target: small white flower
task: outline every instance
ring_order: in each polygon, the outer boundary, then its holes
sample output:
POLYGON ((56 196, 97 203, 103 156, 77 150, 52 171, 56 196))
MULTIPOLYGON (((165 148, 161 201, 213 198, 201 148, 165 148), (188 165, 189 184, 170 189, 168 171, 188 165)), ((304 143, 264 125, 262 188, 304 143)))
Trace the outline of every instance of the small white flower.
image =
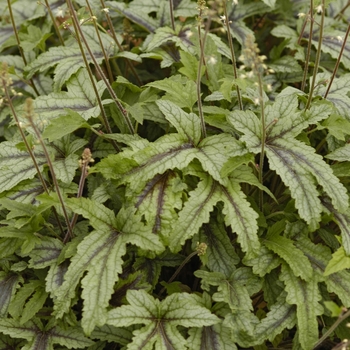
POLYGON ((232 4, 234 5, 238 5, 238 0, 232 0, 232 4))
POLYGON ((254 104, 257 105, 259 104, 259 98, 258 97, 254 99, 254 104))
POLYGON ((213 65, 217 63, 217 59, 213 56, 210 56, 209 60, 208 58, 208 63, 213 65))
POLYGON ((339 41, 337 42, 343 42, 343 40, 344 40, 342 36, 338 36, 335 38, 339 41))
POLYGON ((186 39, 190 39, 193 34, 194 33, 190 30, 187 30, 185 33, 186 39))
POLYGON ((109 8, 103 8, 101 11, 105 13, 109 13, 109 8))
POLYGON ((319 14, 323 12, 323 7, 321 3, 320 6, 319 4, 316 8, 317 13, 319 14))
POLYGON ((220 20, 225 23, 226 19, 226 17, 227 16, 223 15, 221 17, 220 15, 220 20))
POLYGON ((272 91, 272 85, 271 84, 267 84, 266 89, 267 87, 267 91, 270 91, 268 92, 272 91))
POLYGON ((298 16, 297 14, 298 18, 302 18, 306 16, 306 14, 304 13, 298 13, 298 16))
POLYGON ((62 17, 62 19, 65 15, 65 10, 60 7, 58 7, 56 11, 56 17, 62 17))

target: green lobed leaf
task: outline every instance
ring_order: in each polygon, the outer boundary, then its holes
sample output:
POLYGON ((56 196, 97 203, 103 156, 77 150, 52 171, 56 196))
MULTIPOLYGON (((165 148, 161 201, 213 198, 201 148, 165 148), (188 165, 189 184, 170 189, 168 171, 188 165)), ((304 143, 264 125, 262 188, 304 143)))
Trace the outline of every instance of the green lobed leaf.
POLYGON ((195 158, 195 154, 198 152, 191 143, 184 143, 181 136, 178 134, 170 134, 162 137, 142 150, 132 156, 133 160, 137 162, 140 165, 126 173, 123 180, 128 182, 131 184, 131 188, 135 187, 141 182, 150 180, 157 174, 162 174, 167 170, 176 168, 181 169, 185 167, 195 158))
POLYGON ((242 250, 248 254, 255 253, 260 249, 260 244, 257 233, 258 229, 257 221, 258 213, 251 208, 250 204, 246 199, 246 195, 242 192, 238 183, 232 181, 227 184, 227 187, 221 186, 221 193, 220 200, 224 202, 223 212, 225 216, 224 220, 226 225, 231 227, 233 232, 237 232, 237 241, 240 243, 242 250))
POLYGON ((164 114, 166 119, 177 129, 178 133, 182 136, 184 141, 193 143, 193 145, 197 145, 199 143, 201 136, 200 121, 198 116, 192 113, 188 114, 186 113, 179 107, 171 101, 163 100, 158 100, 157 104, 160 109, 164 114))
POLYGON ((277 255, 273 253, 263 245, 256 253, 249 256, 244 256, 243 263, 247 266, 251 266, 255 274, 260 275, 258 276, 263 277, 274 269, 281 264, 281 259, 277 255))
MULTIPOLYGON (((154 32, 158 26, 155 19, 148 15, 148 11, 151 12, 153 7, 149 7, 149 3, 143 5, 147 5, 146 9, 139 9, 135 12, 134 8, 127 7, 127 5, 123 3, 118 3, 114 1, 105 1, 106 5, 112 10, 119 12, 132 21, 144 28, 150 32, 154 32)), ((158 9, 158 5, 157 7, 152 11, 156 11, 158 9)))
POLYGON ((67 347, 68 349, 75 348, 86 348, 94 344, 94 342, 87 338, 85 336, 81 328, 75 327, 70 327, 67 329, 63 329, 57 326, 48 331, 51 339, 52 339, 52 343, 67 347))
POLYGON ((96 230, 87 235, 77 247, 77 252, 71 260, 71 264, 64 277, 64 282, 57 290, 52 292, 55 302, 56 317, 61 317, 68 309, 75 294, 75 289, 84 272, 88 271, 82 280, 84 306, 83 311, 82 326, 86 334, 90 334, 96 326, 104 326, 106 319, 106 309, 110 298, 113 292, 113 287, 118 278, 118 274, 122 272, 122 257, 126 252, 126 243, 134 243, 142 248, 158 252, 162 251, 163 247, 157 236, 150 237, 148 230, 138 221, 134 220, 133 211, 126 212, 121 210, 115 219, 113 212, 100 204, 84 198, 67 199, 68 206, 75 212, 89 219, 90 223, 96 230))
POLYGON ((98 327, 92 332, 91 337, 94 339, 104 340, 110 342, 116 342, 123 345, 126 345, 131 342, 132 335, 131 331, 124 328, 119 328, 108 325, 105 325, 101 327, 98 327))
MULTIPOLYGON (((329 53, 334 59, 338 59, 341 49, 343 45, 343 40, 338 39, 344 37, 344 31, 334 30, 328 27, 322 35, 322 52, 329 53)), ((341 61, 347 69, 350 67, 350 47, 347 42, 343 51, 342 52, 341 61)), ((312 38, 312 44, 316 47, 318 47, 319 33, 313 33, 312 38)))
MULTIPOLYGON (((34 109, 36 114, 38 115, 35 121, 38 125, 47 125, 51 120, 60 116, 67 116, 67 109, 72 110, 77 113, 68 112, 73 121, 73 125, 80 124, 81 120, 80 115, 83 119, 87 120, 92 117, 98 117, 101 112, 98 104, 97 99, 87 72, 85 69, 81 69, 66 82, 67 91, 53 92, 47 95, 41 95, 34 100, 34 109)), ((95 83, 97 84, 98 94, 101 96, 105 88, 103 81, 95 83)), ((49 130, 49 135, 44 136, 52 136, 52 126, 49 130)), ((53 126, 57 125, 57 121, 53 126)), ((63 130, 67 130, 66 126, 63 130)), ((107 100, 106 103, 111 101, 107 100)))
MULTIPOLYGON (((273 193, 266 186, 262 185, 259 181, 257 177, 253 172, 253 170, 250 166, 242 165, 233 170, 229 176, 229 179, 236 182, 241 183, 246 183, 259 188, 261 190, 267 193, 276 203, 278 202, 273 193)), ((237 157, 242 159, 244 157, 237 157)))
POLYGON ((199 270, 194 273, 195 277, 201 278, 201 284, 203 289, 208 291, 210 290, 209 285, 218 286, 217 292, 213 294, 213 300, 219 302, 225 302, 230 306, 232 313, 243 313, 252 310, 253 308, 249 293, 245 285, 239 281, 235 275, 238 273, 233 272, 229 278, 228 278, 223 274, 219 272, 210 272, 199 270))
POLYGON ((23 324, 25 323, 34 317, 40 310, 44 305, 48 296, 48 294, 45 290, 44 285, 42 285, 36 289, 33 294, 30 298, 26 303, 23 309, 21 314, 20 323, 23 324))
POLYGON ((190 335, 187 340, 188 348, 192 350, 236 350, 237 348, 232 339, 231 332, 230 328, 221 323, 210 326, 193 328, 188 331, 189 335, 190 335))
MULTIPOLYGON (((1 184, 0 193, 7 190, 11 189, 22 181, 33 178, 37 172, 29 153, 24 151, 20 151, 16 146, 15 142, 6 141, 1 143, 0 154, 0 180, 1 184)), ((34 150, 35 157, 40 170, 43 166, 47 162, 44 154, 39 148, 36 150, 34 150)))
POLYGON ((278 138, 288 138, 297 136, 306 128, 311 124, 314 124, 329 117, 332 112, 332 105, 326 101, 316 101, 312 104, 311 108, 305 111, 301 111, 297 109, 298 100, 296 94, 284 95, 282 93, 276 98, 276 102, 271 106, 267 106, 266 117, 266 122, 268 126, 266 134, 268 144, 278 138))
MULTIPOLYGON (((59 91, 64 83, 72 77, 80 68, 85 67, 85 64, 79 47, 77 43, 75 43, 71 46, 51 47, 48 51, 43 53, 26 67, 25 71, 27 72, 27 78, 31 78, 36 72, 43 72, 49 68, 56 66, 55 70, 54 85, 54 91, 59 91)), ((104 58, 97 36, 96 32, 93 26, 83 26, 82 29, 89 44, 91 50, 98 63, 101 64, 104 58)), ((108 56, 112 55, 115 48, 111 43, 109 36, 103 33, 99 33, 103 43, 105 51, 108 56)), ((87 50, 84 50, 89 63, 93 62, 87 50)))
POLYGON ((218 190, 219 185, 209 177, 207 175, 198 185, 196 189, 190 192, 190 197, 179 214, 178 220, 173 225, 173 230, 170 236, 169 246, 172 251, 175 252, 180 250, 182 244, 196 233, 197 233, 202 224, 209 222, 210 214, 213 209, 215 204, 220 200, 220 193, 218 190))
POLYGON ((16 290, 18 284, 20 280, 20 276, 17 274, 9 273, 3 272, 5 271, 0 271, 0 319, 6 317, 11 300, 16 290))
POLYGON ((131 193, 130 200, 134 202, 135 207, 137 208, 136 215, 144 216, 148 226, 150 226, 152 233, 160 233, 163 237, 167 237, 172 228, 173 223, 177 216, 177 210, 182 209, 182 199, 183 189, 187 187, 181 180, 181 178, 173 171, 170 170, 161 175, 157 175, 143 186, 145 184, 141 183, 143 189, 139 194, 131 193))
POLYGON ((210 136, 202 140, 198 146, 198 151, 196 154, 196 158, 200 161, 203 168, 205 170, 217 181, 222 185, 226 185, 227 181, 221 177, 221 172, 223 167, 230 157, 237 156, 241 156, 247 153, 247 151, 243 144, 238 141, 230 135, 225 133, 221 133, 223 134, 210 136))
POLYGON ((302 251, 295 247, 292 240, 280 235, 278 231, 277 232, 270 228, 267 235, 263 243, 267 248, 271 250, 282 258, 287 263, 289 267, 293 272, 295 276, 298 276, 307 281, 311 279, 313 275, 313 270, 311 265, 309 261, 302 251))
POLYGON ((346 212, 342 213, 338 213, 340 212, 334 209, 334 208, 328 199, 329 198, 322 198, 322 203, 324 207, 328 211, 333 214, 334 220, 340 228, 341 232, 342 241, 342 245, 345 251, 346 255, 350 255, 350 225, 349 227, 350 219, 350 212, 349 208, 346 212))
POLYGON ((231 328, 232 336, 232 341, 239 344, 242 348, 248 348, 253 345, 257 345, 255 339, 255 331, 256 327, 259 323, 259 319, 252 312, 244 311, 246 312, 231 313, 227 313, 224 320, 224 325, 231 328))
MULTIPOLYGON (((328 93, 326 99, 332 102, 336 108, 339 114, 348 121, 350 121, 350 99, 347 95, 350 89, 350 74, 342 74, 339 78, 335 77, 330 88, 328 93)), ((330 75, 325 73, 319 73, 317 76, 318 83, 315 89, 315 95, 325 96, 326 91, 329 83, 330 75), (328 84, 325 85, 320 83, 322 81, 328 81, 328 84)), ((349 127, 347 123, 347 130, 349 127)))
POLYGON ((76 130, 83 127, 90 128, 90 126, 80 114, 72 110, 67 110, 68 115, 63 115, 51 120, 49 125, 45 129, 42 136, 49 139, 49 141, 53 141, 61 138, 66 135, 70 134, 76 130))
MULTIPOLYGON (((184 51, 180 51, 181 61, 183 65, 183 67, 179 68, 179 72, 186 76, 193 81, 197 81, 198 62, 197 58, 195 56, 188 52, 184 51)), ((205 71, 205 67, 202 67, 201 76, 203 75, 205 71)))
POLYGON ((0 319, 0 332, 9 335, 14 338, 21 338, 30 341, 38 335, 39 337, 41 334, 41 329, 38 327, 43 326, 36 321, 30 321, 22 325, 17 321, 13 319, 0 319))
POLYGON ((341 301, 345 307, 350 307, 350 302, 348 296, 350 292, 350 273, 344 270, 325 276, 325 271, 328 264, 331 259, 331 253, 329 248, 321 244, 316 245, 308 239, 304 237, 298 237, 294 244, 303 251, 310 261, 317 278, 321 281, 324 281, 326 285, 329 292, 337 294, 341 301))
POLYGON ((247 35, 253 35, 253 32, 248 28, 244 22, 245 18, 267 12, 269 7, 263 3, 259 2, 260 3, 241 3, 238 5, 231 5, 232 1, 227 3, 228 7, 228 18, 233 36, 235 38, 239 41, 240 44, 243 44, 247 35))
POLYGON ((251 152, 258 153, 261 148, 261 124, 258 118, 253 112, 249 111, 238 111, 236 110, 227 115, 227 119, 237 130, 242 132, 243 136, 240 137, 241 141, 245 142, 251 152))
POLYGON ((350 157, 350 143, 349 145, 348 143, 343 146, 338 148, 324 157, 334 160, 341 161, 339 162, 349 161, 350 157))
POLYGON ((20 320, 27 300, 32 296, 35 291, 43 288, 43 284, 42 281, 36 280, 32 280, 27 283, 23 283, 23 285, 18 290, 10 304, 9 311, 10 315, 15 319, 20 320))
POLYGON ((350 257, 346 255, 346 253, 344 249, 344 247, 340 247, 336 252, 332 254, 332 258, 329 262, 325 270, 324 275, 327 276, 333 273, 341 271, 346 269, 350 269, 350 257))
POLYGON ((228 236, 223 224, 218 222, 215 220, 211 220, 210 224, 204 224, 202 229, 199 233, 199 242, 203 242, 207 244, 207 248, 205 256, 206 263, 204 264, 212 271, 222 272, 225 276, 229 277, 234 270, 239 261, 239 258, 228 236))
POLYGON ((155 286, 158 282, 162 267, 165 266, 170 267, 174 267, 178 266, 183 262, 184 258, 181 254, 172 254, 167 248, 164 252, 153 259, 150 259, 145 257, 141 257, 136 260, 133 266, 134 269, 144 276, 146 280, 150 285, 155 286))
POLYGON ((283 293, 278 299, 276 303, 271 306, 270 309, 265 318, 264 317, 258 325, 257 325, 255 330, 256 334, 255 338, 260 340, 261 342, 266 339, 273 341, 276 336, 286 329, 290 329, 296 324, 297 320, 296 313, 296 309, 294 305, 291 305, 286 302, 285 293, 283 293))
MULTIPOLYGON (((178 50, 174 48, 174 46, 178 47, 182 50, 190 53, 195 54, 195 50, 192 43, 188 39, 186 36, 187 28, 176 27, 174 31, 171 27, 163 27, 165 26, 155 29, 155 33, 150 35, 148 40, 144 47, 145 52, 159 52, 159 48, 167 53, 170 53, 170 58, 175 62, 180 61, 172 51, 178 50)), ((193 88, 195 85, 191 80, 189 84, 185 84, 189 87, 193 88)), ((164 0, 162 0, 162 3, 165 4, 164 0)), ((178 100, 177 96, 174 98, 178 100)), ((166 16, 168 13, 166 10, 166 16)), ((191 95, 193 96, 193 92, 191 95)), ((184 103, 184 101, 181 102, 184 103)))
POLYGON ((314 277, 308 281, 305 281, 300 278, 295 276, 292 270, 284 264, 282 264, 282 271, 280 278, 285 284, 286 290, 288 294, 286 300, 288 303, 297 306, 297 321, 299 336, 299 341, 303 349, 312 349, 318 338, 318 327, 317 316, 323 314, 323 308, 319 303, 321 296, 318 288, 317 281, 314 277))
POLYGON ((175 350, 185 349, 185 340, 177 328, 178 325, 189 328, 190 327, 210 326, 219 322, 219 318, 212 314, 205 307, 201 306, 196 296, 184 293, 175 293, 169 296, 162 301, 155 299, 144 291, 129 290, 127 293, 127 299, 130 305, 125 305, 108 312, 108 317, 107 324, 115 326, 127 326, 135 324, 141 324, 146 325, 134 333, 133 343, 128 346, 132 349, 145 349, 147 344, 147 349, 156 342, 159 349, 163 349, 165 345, 170 346, 175 350))
POLYGON ((321 203, 318 197, 319 195, 315 185, 315 178, 328 195, 332 198, 332 202, 336 209, 342 211, 346 210, 348 203, 348 198, 345 188, 333 174, 331 168, 323 161, 322 157, 314 153, 314 149, 296 140, 280 138, 266 145, 266 153, 269 159, 270 167, 280 175, 283 181, 290 189, 292 197, 296 200, 295 204, 300 216, 309 224, 313 230, 317 227, 322 209, 321 203))

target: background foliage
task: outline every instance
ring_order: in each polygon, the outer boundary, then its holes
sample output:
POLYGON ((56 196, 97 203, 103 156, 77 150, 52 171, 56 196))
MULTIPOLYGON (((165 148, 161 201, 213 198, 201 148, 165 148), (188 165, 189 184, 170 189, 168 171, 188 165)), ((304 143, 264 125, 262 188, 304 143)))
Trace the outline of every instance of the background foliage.
POLYGON ((0 0, 1 16, 0 39, 1 84, 0 133, 0 349, 140 349, 209 350, 245 348, 253 349, 329 349, 349 346, 350 330, 346 320, 350 313, 350 235, 349 180, 350 91, 349 1, 284 0, 194 1, 189 0, 63 1, 0 0))

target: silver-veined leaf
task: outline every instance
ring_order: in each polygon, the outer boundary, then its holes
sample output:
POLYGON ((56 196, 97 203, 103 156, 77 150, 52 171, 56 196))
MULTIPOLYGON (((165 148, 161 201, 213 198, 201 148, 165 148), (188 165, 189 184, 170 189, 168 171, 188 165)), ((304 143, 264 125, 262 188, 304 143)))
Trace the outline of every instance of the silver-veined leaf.
POLYGON ((313 278, 308 281, 305 281, 300 278, 295 276, 292 270, 286 265, 282 263, 282 271, 280 278, 285 284, 286 290, 288 294, 286 300, 289 304, 297 306, 296 315, 297 313, 297 322, 299 334, 299 340, 303 349, 311 349, 318 339, 318 327, 317 316, 323 314, 323 308, 319 302, 322 299, 318 288, 317 279, 313 278))
MULTIPOLYGON (((16 146, 15 142, 6 141, 1 143, 0 152, 0 179, 1 185, 0 192, 4 191, 9 190, 24 180, 31 179, 36 175, 37 171, 30 156, 28 152, 19 150, 16 146)), ((33 151, 40 170, 43 166, 47 162, 44 154, 39 148, 33 151)))
POLYGON ((164 114, 166 119, 177 129, 178 133, 182 136, 184 141, 193 143, 193 145, 197 145, 201 137, 200 121, 198 116, 192 113, 189 114, 185 112, 173 102, 165 100, 158 100, 157 104, 160 109, 164 114))
MULTIPOLYGON (((36 72, 43 72, 49 68, 56 66, 55 70, 54 85, 54 91, 59 91, 64 83, 71 78, 71 76, 77 72, 80 68, 85 67, 85 64, 79 47, 77 43, 75 43, 71 46, 52 47, 47 51, 38 56, 38 58, 29 64, 26 68, 27 78, 31 78, 36 72)), ((82 29, 89 44, 91 50, 98 63, 101 64, 104 58, 97 36, 96 32, 93 26, 83 26, 82 29)), ((115 48, 114 44, 111 45, 111 41, 108 35, 103 33, 99 33, 102 39, 107 56, 113 55, 115 48)), ((89 63, 92 63, 92 59, 86 49, 85 51, 86 56, 89 63)))
POLYGON ((309 259, 316 275, 319 281, 324 281, 326 285, 329 292, 337 294, 340 299, 342 303, 345 307, 349 307, 350 305, 349 295, 350 291, 350 273, 345 270, 330 274, 326 276, 325 273, 327 266, 330 261, 332 257, 331 253, 329 248, 321 244, 316 245, 309 240, 305 237, 299 237, 295 242, 295 244, 309 259))
POLYGON ((3 271, 0 271, 0 318, 2 318, 6 316, 10 302, 20 280, 20 276, 17 274, 11 273, 7 273, 3 271))
POLYGON ((205 256, 205 265, 212 271, 222 272, 225 276, 229 277, 236 267, 235 266, 239 263, 239 258, 228 236, 223 224, 216 221, 217 220, 213 220, 208 224, 204 224, 202 228, 199 233, 199 242, 203 242, 207 244, 207 248, 205 256))
POLYGON ((196 189, 190 192, 190 197, 179 214, 178 220, 173 225, 173 230, 170 236, 170 249, 174 252, 179 251, 185 240, 191 237, 196 233, 197 233, 202 224, 209 222, 210 213, 213 209, 215 204, 220 200, 220 193, 218 190, 219 185, 207 175, 198 185, 196 189))
POLYGON ((126 252, 126 243, 138 244, 141 248, 158 252, 162 251, 163 247, 157 236, 150 236, 147 228, 134 217, 133 210, 121 210, 116 218, 112 211, 101 204, 84 198, 68 199, 67 204, 73 211, 86 217, 95 230, 88 234, 77 247, 77 252, 71 260, 71 264, 65 274, 63 284, 56 290, 52 292, 54 297, 56 314, 59 318, 67 311, 75 294, 75 289, 85 271, 87 272, 82 281, 84 305, 82 323, 83 329, 89 335, 96 326, 104 326, 107 317, 106 310, 110 298, 113 292, 113 287, 118 278, 118 274, 122 272, 123 256, 126 252))
POLYGON ((295 276, 299 276, 305 280, 311 279, 313 275, 313 270, 311 265, 309 261, 302 251, 295 247, 292 240, 278 234, 278 232, 269 231, 264 241, 264 245, 285 260, 285 261, 293 272, 295 276))
POLYGON ((129 348, 135 350, 151 349, 156 342, 156 348, 165 349, 170 347, 175 350, 182 350, 186 349, 186 342, 177 328, 178 324, 186 328, 195 327, 210 326, 219 322, 219 318, 211 313, 207 308, 203 307, 199 301, 197 296, 185 293, 175 293, 160 301, 154 298, 142 290, 129 290, 127 293, 127 299, 130 305, 124 305, 108 312, 108 317, 107 324, 119 327, 124 327, 136 324, 141 324, 145 326, 134 332, 133 342, 129 344, 129 348))

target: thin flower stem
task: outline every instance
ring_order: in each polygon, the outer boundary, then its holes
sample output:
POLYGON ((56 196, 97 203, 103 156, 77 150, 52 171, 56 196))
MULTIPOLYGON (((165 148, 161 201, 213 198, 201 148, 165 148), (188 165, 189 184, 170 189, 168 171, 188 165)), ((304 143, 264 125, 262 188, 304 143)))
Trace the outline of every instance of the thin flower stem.
POLYGON ((350 23, 349 23, 345 36, 343 39, 343 43, 333 72, 332 76, 329 83, 325 94, 324 96, 325 100, 327 97, 338 69, 340 64, 342 55, 345 48, 345 47, 350 30, 350 23))
MULTIPOLYGON (((170 284, 176 277, 185 265, 196 255, 200 256, 205 254, 207 246, 205 243, 197 243, 197 249, 186 257, 185 259, 177 269, 168 281, 167 284, 170 284)), ((162 295, 166 288, 167 287, 163 287, 161 291, 158 293, 158 297, 162 295)))
POLYGON ((174 7, 173 0, 169 0, 169 9, 172 28, 174 30, 175 30, 175 26, 174 11, 174 7))
MULTIPOLYGON (((23 50, 21 44, 16 26, 16 25, 13 14, 11 2, 10 0, 7 0, 11 22, 15 36, 18 48, 23 61, 25 66, 27 65, 27 61, 23 50)), ((29 84, 33 89, 37 96, 39 96, 40 95, 34 83, 33 79, 29 79, 29 84)))
MULTIPOLYGON (((97 24, 95 20, 93 20, 94 27, 99 41, 100 47, 102 51, 104 58, 108 74, 109 81, 112 83, 114 81, 112 72, 109 61, 109 57, 108 57, 101 38, 100 32, 98 28, 97 24)), ((89 0, 86 0, 87 7, 89 11, 91 18, 94 18, 94 15, 92 9, 90 5, 89 0)))
MULTIPOLYGON (((102 101, 98 92, 95 80, 93 75, 82 44, 81 40, 80 40, 78 28, 79 28, 79 23, 77 20, 76 16, 74 16, 75 12, 73 8, 72 7, 70 8, 72 15, 72 22, 75 30, 77 42, 79 46, 89 77, 99 106, 101 113, 102 117, 102 121, 108 133, 112 133, 112 130, 108 121, 108 119, 103 106, 102 101)), ((117 152, 120 150, 118 146, 115 141, 112 140, 111 143, 117 152)))
POLYGON ((309 63, 311 52, 312 44, 313 26, 314 22, 313 11, 312 12, 313 6, 313 0, 310 0, 310 3, 311 9, 309 13, 310 13, 310 23, 309 34, 308 45, 307 50, 305 63, 304 70, 303 78, 301 88, 302 91, 306 90, 305 89, 306 82, 307 78, 307 75, 309 67, 309 63))
MULTIPOLYGON (((81 173, 78 190, 77 197, 77 198, 82 197, 85 183, 86 179, 88 175, 89 165, 89 163, 94 162, 93 158, 92 160, 91 152, 89 148, 85 148, 82 155, 82 159, 79 162, 80 167, 81 169, 81 173)), ((72 218, 71 223, 72 231, 75 226, 79 215, 75 213, 72 218)))
MULTIPOLYGON (((49 191, 44 178, 43 177, 36 159, 34 153, 27 140, 13 104, 9 93, 5 78, 1 77, 2 85, 7 102, 8 101, 11 111, 16 123, 22 139, 31 158, 43 188, 46 193, 49 194, 49 191)), ((60 231, 63 237, 64 234, 64 230, 62 226, 56 209, 52 206, 53 213, 60 231)), ((6 70, 6 67, 3 67, 4 71, 6 70)))
MULTIPOLYGON (((259 99, 260 106, 261 112, 261 126, 262 130, 261 139, 261 149, 259 163, 259 180, 262 185, 263 183, 263 175, 264 159, 265 155, 264 153, 266 137, 266 126, 264 106, 263 93, 263 85, 262 78, 260 73, 259 71, 257 75, 258 77, 259 99)), ((262 211, 263 207, 263 191, 262 189, 259 193, 260 201, 260 208, 262 211)))
POLYGON ((205 42, 202 41, 201 29, 202 21, 202 15, 203 9, 201 5, 199 8, 198 24, 197 29, 198 27, 198 35, 200 47, 200 55, 198 65, 196 84, 197 84, 197 102, 199 115, 200 119, 202 134, 202 138, 206 138, 206 130, 205 123, 202 106, 201 95, 201 75, 203 63, 205 66, 204 55, 204 48, 205 42))
MULTIPOLYGON (((119 101, 113 89, 100 66, 97 61, 89 46, 84 34, 82 30, 71 0, 66 0, 67 5, 70 11, 72 18, 73 25, 77 35, 77 39, 81 50, 82 55, 85 56, 84 62, 86 59, 87 68, 89 72, 89 66, 87 62, 86 56, 79 37, 83 40, 85 46, 91 58, 94 63, 95 68, 99 75, 105 83, 108 90, 115 104, 121 113, 128 128, 130 133, 134 135, 134 129, 130 119, 127 112, 119 101)), ((107 130, 110 134, 110 127, 107 118, 105 119, 107 130)))
POLYGON ((324 23, 325 13, 325 0, 322 0, 322 4, 321 21, 320 25, 319 38, 317 51, 316 56, 313 75, 308 98, 305 109, 306 110, 310 108, 311 103, 315 87, 316 77, 318 71, 319 63, 320 63, 321 51, 323 36, 324 23))
POLYGON ((306 26, 310 18, 311 11, 309 11, 309 12, 306 16, 300 32, 300 34, 297 42, 299 46, 301 44, 301 40, 303 36, 306 26))
MULTIPOLYGON (((224 2, 224 11, 225 21, 224 25, 226 25, 226 30, 231 54, 231 58, 234 76, 235 79, 239 78, 238 77, 235 54, 233 45, 233 41, 230 28, 228 17, 227 8, 227 4, 225 0, 224 2)), ((243 111, 243 106, 241 93, 240 89, 236 83, 236 87, 237 97, 238 101, 239 109, 243 111)))
MULTIPOLYGON (((117 38, 114 28, 113 24, 110 17, 108 13, 108 11, 104 11, 105 15, 109 28, 109 33, 113 39, 117 46, 120 52, 123 52, 124 50, 119 41, 117 38)), ((132 72, 137 82, 140 86, 143 84, 134 67, 131 61, 127 58, 125 58, 127 64, 129 68, 132 72)), ((106 9, 106 7, 104 1, 105 0, 100 0, 101 4, 104 9, 106 9)))
POLYGON ((45 144, 42 138, 39 130, 33 120, 32 109, 33 111, 32 104, 32 99, 26 99, 26 105, 27 114, 26 116, 31 126, 32 127, 39 142, 42 147, 51 175, 54 186, 61 206, 67 227, 67 233, 64 238, 63 242, 67 243, 66 242, 73 237, 73 234, 68 215, 61 192, 54 169, 49 153, 45 144))
POLYGON ((61 34, 58 26, 57 25, 55 18, 53 15, 53 14, 49 5, 48 0, 44 0, 45 2, 45 4, 51 19, 53 25, 56 33, 59 39, 61 45, 64 46, 65 46, 65 44, 61 34))
POLYGON ((334 19, 340 19, 344 14, 344 13, 346 10, 350 5, 350 0, 349 0, 336 16, 335 15, 334 19))
POLYGON ((328 338, 339 325, 342 322, 347 318, 350 317, 350 310, 348 310, 348 311, 338 317, 338 318, 334 323, 323 335, 315 344, 313 348, 314 349, 315 349, 324 341, 328 338))

